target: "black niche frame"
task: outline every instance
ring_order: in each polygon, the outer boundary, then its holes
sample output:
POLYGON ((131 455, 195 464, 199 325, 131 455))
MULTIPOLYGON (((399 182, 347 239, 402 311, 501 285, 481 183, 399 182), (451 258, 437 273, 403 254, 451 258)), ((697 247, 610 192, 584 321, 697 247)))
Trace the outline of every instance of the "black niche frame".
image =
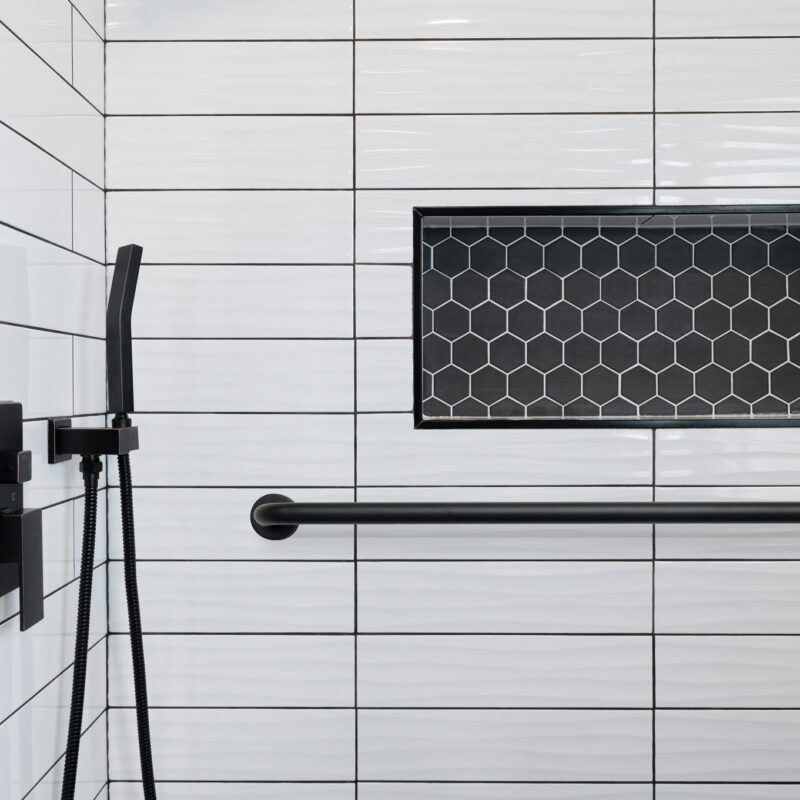
POLYGON ((413 207, 412 317, 413 359, 413 417, 415 429, 516 428, 566 429, 571 428, 707 428, 794 427, 800 426, 800 416, 705 418, 633 418, 627 419, 579 418, 575 417, 545 419, 513 418, 448 418, 426 419, 422 415, 423 392, 422 346, 422 238, 424 218, 430 216, 446 217, 517 216, 612 216, 758 214, 800 214, 800 205, 784 204, 756 205, 668 205, 523 206, 463 206, 413 207))

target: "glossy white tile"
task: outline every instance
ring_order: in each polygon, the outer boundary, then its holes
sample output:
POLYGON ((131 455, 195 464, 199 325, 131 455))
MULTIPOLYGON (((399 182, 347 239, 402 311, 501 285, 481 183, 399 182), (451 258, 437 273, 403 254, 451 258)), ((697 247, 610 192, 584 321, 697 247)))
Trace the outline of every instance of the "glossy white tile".
POLYGON ((696 204, 707 205, 719 205, 734 204, 747 205, 796 203, 800 197, 800 190, 794 187, 754 187, 748 188, 677 189, 656 191, 656 204, 673 205, 696 204))
POLYGON ((411 411, 413 407, 413 372, 412 343, 410 339, 396 340, 377 340, 358 341, 357 354, 357 394, 359 411, 411 411))
POLYGON ((800 681, 797 676, 800 663, 800 642, 796 636, 671 636, 656 638, 657 695, 659 707, 774 708, 800 707, 800 681))
POLYGON ((412 272, 407 266, 381 265, 356 265, 356 334, 361 337, 400 336, 412 336, 412 272))
MULTIPOLYGON (((352 559, 354 534, 352 525, 304 525, 301 534, 282 541, 269 541, 255 534, 249 522, 250 509, 262 494, 283 494, 299 502, 347 502, 353 500, 353 489, 304 489, 276 487, 264 487, 245 489, 202 489, 169 487, 160 489, 136 488, 137 556, 143 559, 182 559, 187 557, 187 547, 191 547, 191 558, 197 560, 246 560, 250 561, 352 559)), ((122 559, 121 522, 118 514, 114 512, 109 515, 111 559, 122 559)), ((117 489, 109 489, 109 505, 112 510, 119 508, 119 493, 117 489)), ((111 481, 117 481, 116 467, 110 466, 111 481)))
POLYGON ((800 462, 797 457, 800 452, 800 430, 793 428, 763 428, 753 427, 730 429, 663 429, 656 432, 656 483, 667 485, 795 485, 800 483, 800 462))
MULTIPOLYGON (((353 628, 353 568, 351 564, 318 563, 174 562, 140 562, 138 569, 143 628, 144 632, 177 633, 351 632, 353 628)), ((128 631, 122 563, 112 561, 109 567, 109 631, 115 633, 128 631)))
POLYGON ((800 780, 796 757, 800 719, 800 711, 766 711, 744 710, 720 711, 670 711, 657 711, 656 720, 657 743, 656 748, 656 772, 660 779, 668 781, 757 781, 775 782, 800 780))
MULTIPOLYGON (((657 186, 662 187, 731 187, 796 186, 800 180, 800 151, 797 142, 800 123, 794 113, 725 114, 691 114, 659 115, 657 119, 657 186)), ((751 189, 751 196, 758 190, 751 189)))
MULTIPOLYGON (((154 709, 150 712, 153 750, 159 754, 159 775, 162 780, 231 780, 235 781, 286 780, 352 780, 354 757, 354 712, 345 710, 179 709, 154 709)), ((112 709, 109 714, 109 767, 112 780, 135 780, 140 776, 136 742, 134 710, 112 709)))
POLYGON ((136 366, 137 409, 141 411, 278 412, 352 412, 354 396, 352 372, 354 353, 353 341, 292 340, 284 341, 246 340, 139 340, 134 343, 133 354, 136 366))
POLYGON ((70 248, 72 240, 72 206, 71 173, 69 169, 7 128, 0 126, 0 223, 10 225, 59 245, 70 248))
POLYGON ((797 578, 800 573, 800 562, 791 561, 781 562, 760 561, 691 563, 693 562, 657 562, 655 573, 655 590, 658 601, 655 608, 656 631, 663 633, 721 633, 788 634, 800 632, 800 592, 797 578))
POLYGON ((141 268, 132 322, 134 335, 141 337, 237 337, 241 338, 318 337, 351 337, 353 332, 352 266, 239 266, 192 265, 188 266, 145 266, 141 268))
POLYGON ((682 783, 675 785, 664 784, 658 786, 658 794, 659 800, 793 800, 796 787, 791 785, 767 784, 758 784, 738 785, 730 783, 710 784, 700 784, 694 785, 682 783))
POLYGON ((645 711, 509 710, 360 710, 359 715, 359 777, 369 780, 477 780, 514 781, 583 780, 588 781, 647 780, 650 776, 651 714, 645 711))
POLYGON ((81 15, 74 9, 73 14, 73 86, 96 107, 102 111, 104 107, 104 43, 101 37, 81 15))
POLYGON ((73 512, 74 501, 61 504, 42 510, 43 585, 45 596, 64 586, 76 576, 79 569, 76 565, 75 550, 73 512))
POLYGON ((203 0, 199 2, 187 2, 183 0, 162 0, 156 6, 150 7, 135 3, 114 3, 107 6, 107 40, 190 39, 194 40, 313 39, 350 38, 352 34, 352 0, 272 0, 266 4, 257 0, 203 0))
MULTIPOLYGON (((504 525, 500 526, 474 525, 358 525, 358 554, 361 559, 477 559, 485 560, 546 559, 578 560, 595 559, 647 559, 652 557, 652 530, 650 525, 504 525)), ((556 487, 516 487, 449 488, 443 487, 385 488, 359 488, 359 500, 377 502, 609 502, 613 501, 646 502, 651 499, 651 489, 647 487, 556 487)))
MULTIPOLYGON (((248 708, 274 706, 331 706, 352 707, 354 694, 354 646, 351 636, 293 636, 189 635, 185 636, 148 636, 146 642, 148 697, 151 706, 248 708)), ((109 640, 109 670, 113 677, 109 689, 109 706, 135 706, 129 638, 124 635, 112 635, 109 640)))
POLYGON ((448 41, 380 42, 359 42, 356 47, 356 112, 361 113, 524 113, 647 111, 652 109, 652 43, 648 41, 477 41, 452 40, 448 41))
POLYGON ((0 73, 7 75, 16 74, 24 75, 24 80, 5 80, 0 83, 0 120, 78 172, 98 183, 103 181, 103 116, 74 91, 67 83, 5 27, 0 24, 0 73))
POLYGON ((651 8, 636 0, 608 0, 601 4, 587 0, 566 0, 556 4, 543 0, 529 0, 521 3, 516 0, 500 0, 489 5, 479 0, 404 0, 359 0, 356 4, 356 30, 358 38, 477 38, 538 37, 651 36, 651 8))
POLYGON ((562 562, 534 563, 529 562, 457 563, 361 562, 358 567, 358 623, 360 632, 513 633, 648 633, 651 627, 651 570, 649 564, 620 562, 586 563, 562 562))
MULTIPOLYGON (((78 252, 102 263, 105 249, 105 194, 103 190, 75 175, 73 179, 73 249, 78 252)), ((109 240, 109 248, 114 255, 119 244, 126 244, 131 241, 109 240)))
POLYGON ((357 185, 361 188, 465 188, 628 187, 647 186, 651 181, 652 120, 649 115, 630 115, 498 116, 388 116, 362 117, 357 120, 357 185))
POLYGON ((560 485, 596 484, 601 474, 603 484, 626 484, 649 483, 651 475, 650 432, 642 430, 546 430, 478 429, 460 430, 414 429, 411 414, 370 414, 360 417, 358 428, 358 462, 359 482, 363 485, 560 485), (607 457, 610 450, 616 454, 612 463, 607 457))
POLYGON ((422 783, 373 783, 362 781, 359 785, 359 799, 364 800, 652 800, 652 785, 591 783, 587 784, 547 783, 508 784, 496 783, 444 784, 422 783))
MULTIPOLYGON (((657 525, 656 530, 656 550, 658 558, 765 559, 800 559, 800 526, 781 524, 740 524, 728 523, 724 525, 657 525)), ((731 502, 800 502, 800 489, 793 487, 657 487, 655 500, 671 502, 703 502, 708 501, 731 502)))
POLYGON ((722 39, 718 38, 659 40, 656 45, 656 94, 658 111, 787 111, 800 109, 800 90, 795 76, 800 63, 800 54, 792 38, 751 38, 722 39))
MULTIPOLYGON (((73 380, 74 414, 93 414, 104 413, 106 409, 106 348, 103 340, 80 337, 73 337, 73 380)), ((139 384, 137 379, 137 389, 139 384)))
POLYGON ((345 486, 353 484, 353 420, 351 415, 324 415, 280 414, 262 415, 204 414, 170 415, 148 414, 137 417, 142 445, 133 460, 134 484, 157 486, 218 486, 222 485, 263 487, 271 485, 328 486, 345 486), (221 473, 217 459, 209 455, 215 452, 226 454, 226 469, 221 473))
POLYGON ((94 29, 101 39, 104 35, 105 4, 104 0, 73 0, 72 4, 75 8, 94 29))
POLYGON ((0 324, 0 352, 6 354, 5 363, 4 387, 9 397, 23 404, 23 416, 28 419, 53 415, 72 415, 72 336, 8 325, 0 324))
POLYGON ((345 42, 251 42, 175 42, 109 43, 106 48, 107 113, 112 114, 197 114, 352 113, 352 44, 345 42))
POLYGON ((145 245, 144 260, 149 263, 170 264, 226 263, 255 264, 327 263, 352 261, 352 193, 345 191, 320 192, 308 191, 236 192, 165 191, 161 192, 116 192, 108 194, 107 207, 108 254, 111 261, 119 242, 140 241, 145 245))
MULTIPOLYGON (((222 795, 228 800, 355 800, 355 784, 337 783, 238 783, 232 781, 195 783, 189 782, 157 782, 157 793, 160 800, 218 800, 222 795)), ((113 783, 112 788, 111 800, 140 800, 142 792, 141 783, 113 783)))
POLYGON ((60 248, 0 225, 0 263, 2 263, 3 291, 0 295, 0 321, 94 336, 105 336, 105 268, 60 248))
POLYGON ((397 264, 411 263, 413 207, 449 206, 516 205, 592 205, 611 204, 628 205, 647 204, 652 201, 652 191, 640 189, 615 190, 578 189, 506 190, 499 189, 471 190, 433 190, 418 189, 382 191, 361 190, 356 192, 356 248, 358 261, 397 264))
MULTIPOLYGON (((0 725, 0 770, 9 797, 24 797, 63 753, 66 741, 72 673, 69 668, 8 719, 0 725)), ((91 649, 88 660, 83 725, 84 732, 105 709, 106 682, 105 677, 105 642, 91 649)))
POLYGON ((34 4, 26 0, 0 0, 0 21, 69 82, 71 78, 71 8, 69 3, 65 3, 60 0, 39 0, 34 4))
POLYGON ((660 0, 656 5, 656 29, 659 36, 788 36, 800 34, 800 21, 796 14, 796 7, 792 0, 764 0, 756 5, 748 0, 706 0, 701 4, 686 0, 660 0))
POLYGON ((459 636, 361 636, 358 645, 358 694, 360 707, 650 707, 652 692, 651 641, 649 637, 577 636, 459 636))
POLYGON ((217 116, 213 117, 112 117, 107 120, 107 180, 109 189, 119 189, 338 188, 352 188, 352 120, 348 117, 269 117, 217 116))

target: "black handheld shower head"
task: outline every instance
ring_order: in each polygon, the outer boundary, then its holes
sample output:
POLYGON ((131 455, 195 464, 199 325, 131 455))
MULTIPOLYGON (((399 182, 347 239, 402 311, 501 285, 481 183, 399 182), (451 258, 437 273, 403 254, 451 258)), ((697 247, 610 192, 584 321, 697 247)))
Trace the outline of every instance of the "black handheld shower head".
POLYGON ((131 244, 119 248, 108 302, 106 342, 109 412, 116 414, 126 414, 134 411, 133 373, 131 339, 131 315, 142 255, 142 247, 131 244))

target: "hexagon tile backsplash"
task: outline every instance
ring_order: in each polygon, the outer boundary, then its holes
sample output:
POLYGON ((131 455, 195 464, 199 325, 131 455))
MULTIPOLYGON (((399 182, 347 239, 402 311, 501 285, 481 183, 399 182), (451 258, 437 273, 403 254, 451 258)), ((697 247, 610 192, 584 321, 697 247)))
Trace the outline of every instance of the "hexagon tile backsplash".
POLYGON ((587 209, 502 215, 447 214, 435 209, 421 212, 416 264, 420 306, 417 315, 417 421, 500 420, 651 420, 714 421, 781 419, 800 415, 800 279, 800 213, 775 208, 756 213, 690 209, 679 214, 660 208, 610 215, 587 209))

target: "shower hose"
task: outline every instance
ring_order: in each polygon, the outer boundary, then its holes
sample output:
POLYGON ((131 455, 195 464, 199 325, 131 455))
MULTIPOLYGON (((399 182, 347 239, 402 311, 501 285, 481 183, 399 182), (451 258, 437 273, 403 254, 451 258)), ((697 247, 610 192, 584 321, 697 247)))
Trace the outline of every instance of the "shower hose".
MULTIPOLYGON (((98 456, 83 456, 80 467, 84 479, 85 493, 85 510, 73 678, 72 697, 63 778, 61 800, 73 800, 76 782, 85 692, 97 511, 98 486, 102 463, 98 456)), ((119 455, 119 469, 122 523, 124 569, 133 669, 138 737, 144 800, 156 800, 151 748, 145 666, 137 581, 132 486, 129 455, 119 455)))

